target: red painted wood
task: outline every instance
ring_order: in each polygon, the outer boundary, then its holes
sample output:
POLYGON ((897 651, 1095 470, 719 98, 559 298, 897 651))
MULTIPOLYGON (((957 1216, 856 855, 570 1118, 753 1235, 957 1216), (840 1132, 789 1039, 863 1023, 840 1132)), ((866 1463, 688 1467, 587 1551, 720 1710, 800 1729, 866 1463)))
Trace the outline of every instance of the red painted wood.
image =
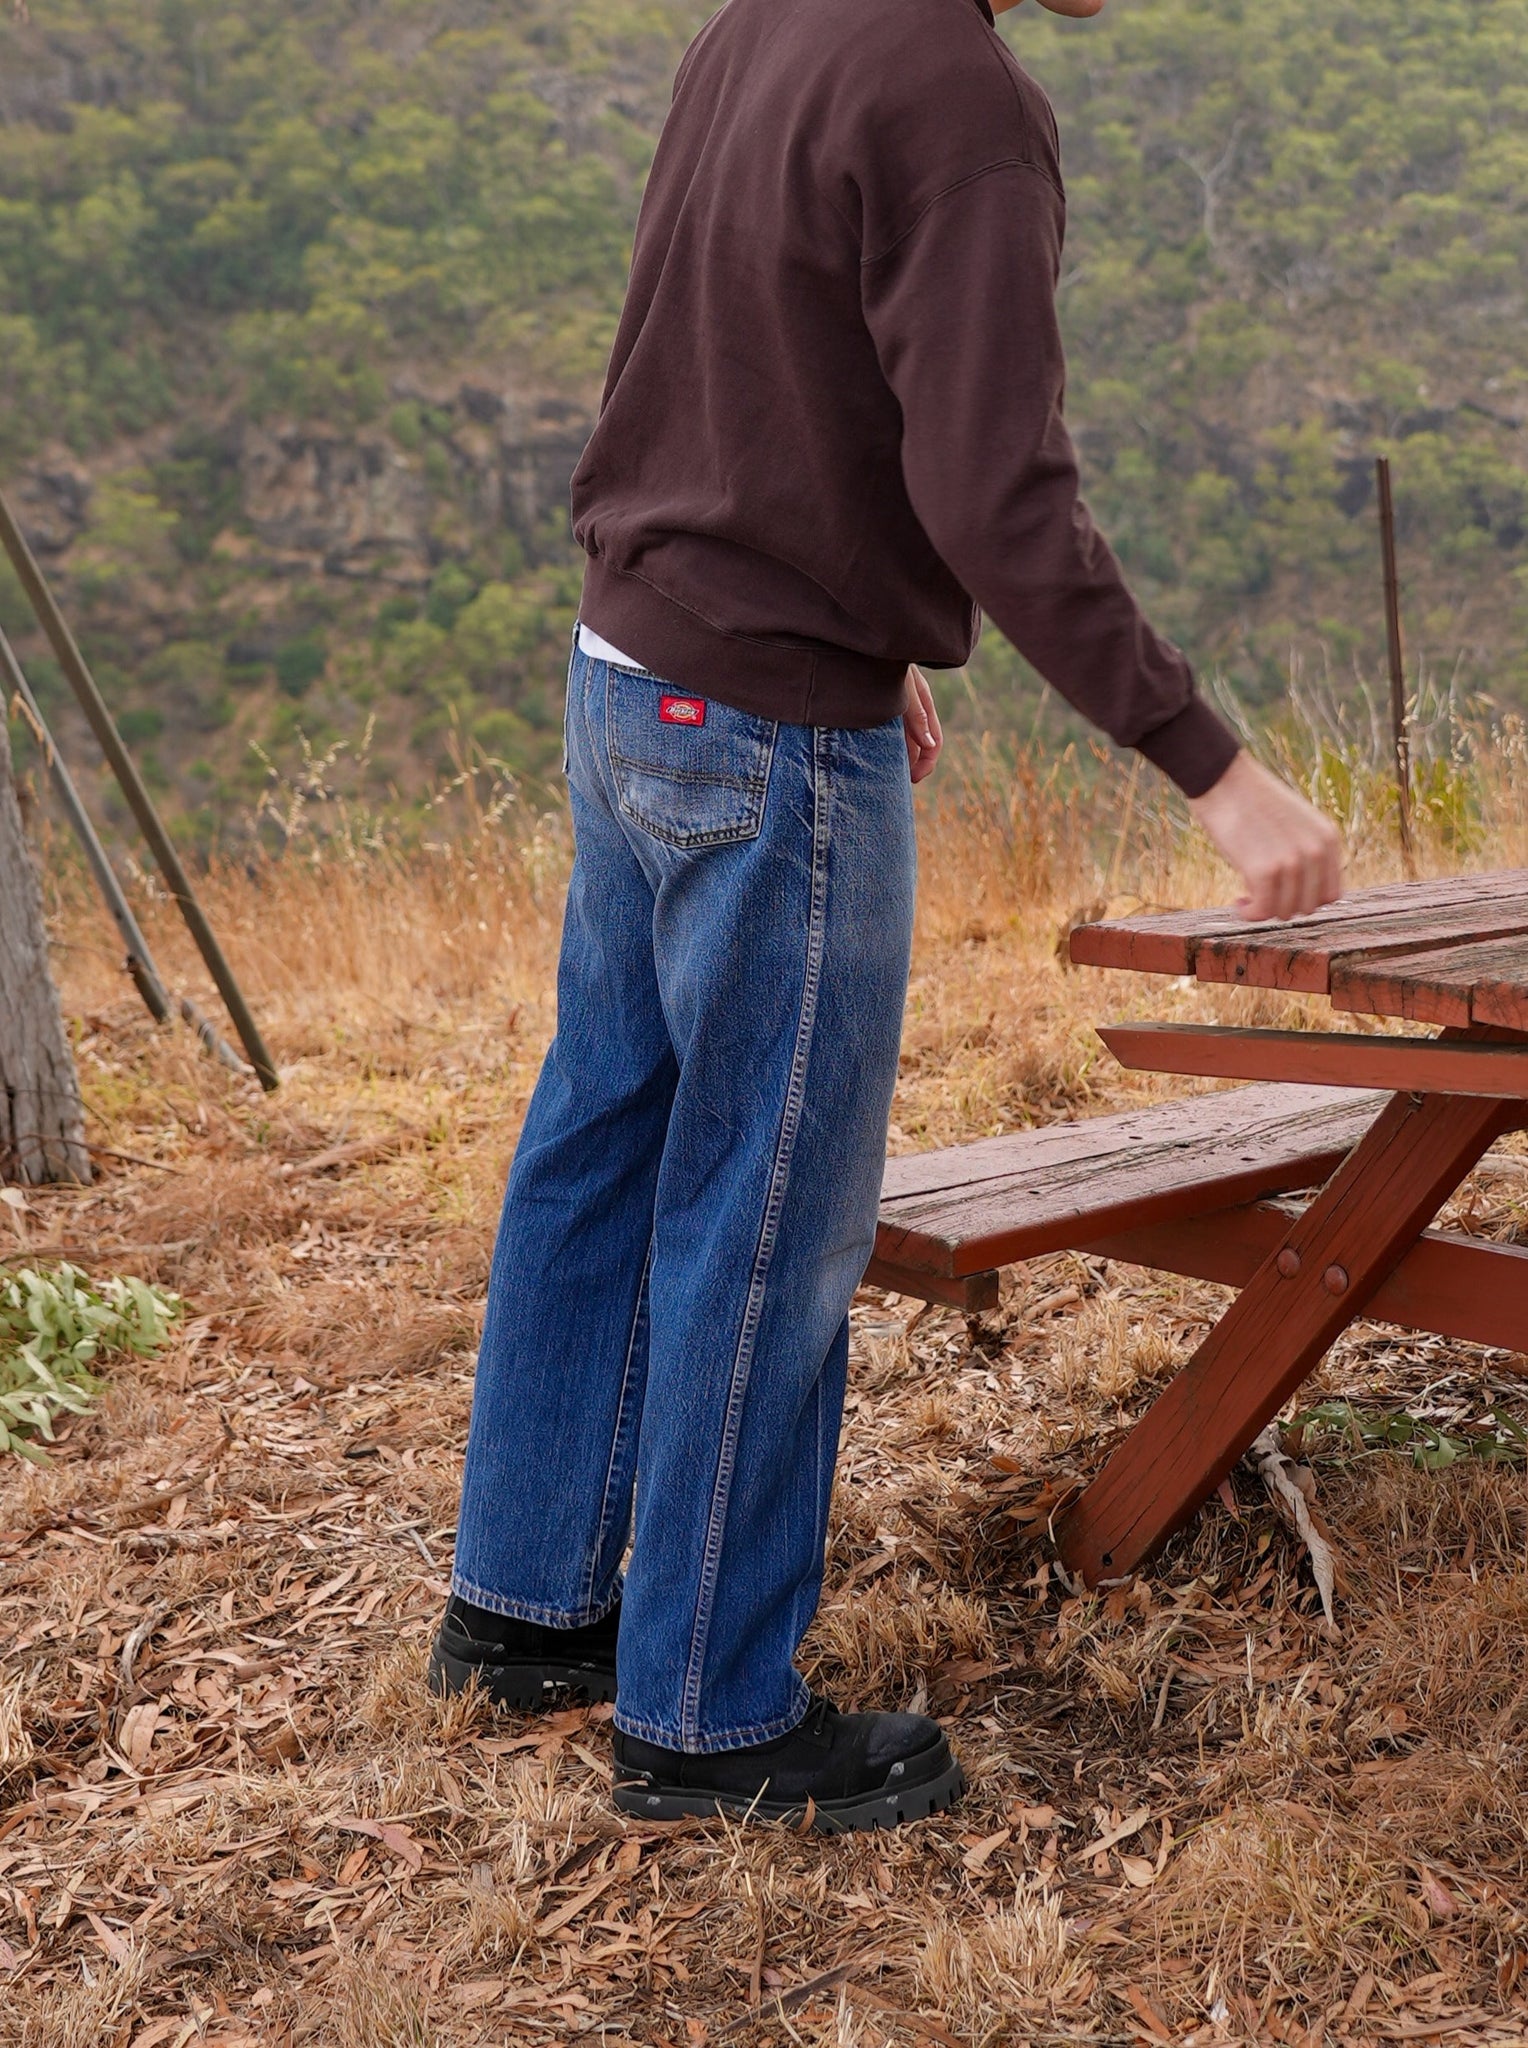
MULTIPOLYGON (((1195 973, 1201 949, 1248 937, 1286 942, 1296 948, 1318 947, 1327 928, 1353 925, 1399 913, 1404 918, 1451 911, 1464 918, 1464 935, 1470 938, 1469 910, 1483 911, 1506 896, 1528 897, 1528 872, 1512 870, 1481 876, 1450 877, 1435 882, 1390 884, 1352 893, 1308 917, 1282 924, 1249 925, 1238 910, 1227 908, 1166 912, 1081 926, 1071 933, 1070 956, 1076 964, 1176 974, 1195 973)), ((1217 973, 1215 979, 1236 978, 1217 973)))
POLYGON ((948 1277, 964 1276, 1078 1244, 1084 1238, 1322 1183, 1352 1148, 1382 1106, 1383 1097, 1272 1085, 1184 1099, 1145 1110, 1026 1132, 923 1155, 887 1161, 875 1256, 889 1266, 948 1277))
POLYGON ((1472 1022, 1477 1025, 1503 1027, 1515 1032, 1528 1033, 1528 940, 1514 946, 1482 947, 1469 964, 1476 977, 1471 998, 1472 1022))
POLYGON ((1090 1585, 1132 1572, 1187 1520, 1309 1373, 1344 1326, 1366 1307, 1441 1206, 1519 1108, 1476 1098, 1398 1096, 1392 1099, 1345 1163, 1291 1229, 1283 1249, 1296 1254, 1297 1264, 1284 1273, 1276 1256, 1265 1261, 1205 1341, 1063 1519, 1058 1534, 1063 1558, 1090 1585), (1340 1294, 1324 1283, 1335 1267, 1347 1276, 1340 1294))
POLYGON ((864 1283, 918 1299, 956 1307, 971 1315, 997 1308, 1000 1299, 999 1278, 997 1271, 978 1272, 959 1279, 938 1276, 891 1264, 874 1256, 864 1276, 864 1283))
POLYGON ((1126 1069, 1205 1077, 1351 1087, 1399 1089, 1497 1098, 1528 1097, 1528 1046, 1289 1031, 1265 1031, 1195 1025, 1150 1024, 1102 1027, 1098 1036, 1126 1069))
POLYGON ((1194 972, 1200 980, 1316 994, 1329 993, 1334 961, 1399 961, 1410 955, 1528 933, 1528 898, 1518 877, 1518 888, 1484 901, 1472 900, 1449 906, 1410 905, 1389 913, 1330 920, 1320 927, 1299 922, 1286 926, 1249 927, 1241 933, 1210 938, 1196 950, 1194 972))
POLYGON ((1332 961, 1329 990, 1334 1008, 1451 1026, 1465 1026, 1472 1022, 1512 1022, 1511 1018, 1478 1018, 1476 999, 1481 993, 1528 988, 1528 937, 1521 936, 1473 944, 1451 945, 1412 955, 1372 958, 1358 953, 1332 961))
POLYGON ((1528 1033, 1528 985, 1478 983, 1472 995, 1472 1020, 1478 1024, 1502 1026, 1518 1032, 1528 1033))
MULTIPOLYGON (((1528 1248, 1495 1244, 1452 1232, 1426 1231, 1372 1297, 1363 1313, 1365 1319, 1521 1353, 1528 1353, 1528 1248)), ((1244 1288, 1266 1261, 1276 1255, 1304 1211, 1301 1205, 1268 1201, 1097 1240, 1077 1249, 1126 1263, 1244 1288)))
POLYGON ((1278 1252, 1305 1206, 1273 1201, 1260 1201, 1189 1218, 1095 1238, 1076 1248, 1094 1256, 1238 1288, 1244 1287, 1263 1263, 1278 1252))
POLYGON ((1192 974, 1196 950, 1209 933, 1231 933, 1245 928, 1245 919, 1237 910, 1231 909, 1176 911, 1077 926, 1070 934, 1069 955, 1073 964, 1177 975, 1192 974))

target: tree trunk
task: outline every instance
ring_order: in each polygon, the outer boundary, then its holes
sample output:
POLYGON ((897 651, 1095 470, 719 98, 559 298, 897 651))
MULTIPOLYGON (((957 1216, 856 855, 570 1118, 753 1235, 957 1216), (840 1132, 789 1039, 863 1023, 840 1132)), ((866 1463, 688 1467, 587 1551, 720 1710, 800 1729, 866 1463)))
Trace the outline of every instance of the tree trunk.
POLYGON ((50 970, 40 883, 25 836, 13 780, 4 698, 0 695, 0 1179, 30 1184, 91 1178, 90 1158, 83 1139, 83 1108, 74 1064, 50 970))

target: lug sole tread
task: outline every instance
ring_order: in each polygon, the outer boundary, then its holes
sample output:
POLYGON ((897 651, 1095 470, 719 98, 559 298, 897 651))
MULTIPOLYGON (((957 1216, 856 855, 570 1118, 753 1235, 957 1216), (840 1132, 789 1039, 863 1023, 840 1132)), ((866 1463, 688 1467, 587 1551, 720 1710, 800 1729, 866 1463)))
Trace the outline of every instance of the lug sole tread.
POLYGON ((595 1704, 613 1701, 616 1695, 615 1673, 592 1666, 545 1662, 497 1664, 460 1659, 438 1652, 432 1656, 429 1673, 430 1691, 443 1698, 462 1694, 476 1681, 495 1707, 524 1710, 542 1708, 560 1696, 572 1696, 595 1704))
MULTIPOLYGON (((847 1800, 813 1805, 813 1825, 815 1832, 834 1833, 887 1830, 928 1818, 953 1806, 967 1788, 961 1765, 954 1762, 939 1778, 892 1794, 884 1790, 847 1800)), ((749 1800, 732 1794, 654 1790, 639 1782, 616 1786, 613 1795, 617 1809, 639 1819, 664 1821, 727 1816, 800 1826, 808 1809, 800 1802, 749 1800)))

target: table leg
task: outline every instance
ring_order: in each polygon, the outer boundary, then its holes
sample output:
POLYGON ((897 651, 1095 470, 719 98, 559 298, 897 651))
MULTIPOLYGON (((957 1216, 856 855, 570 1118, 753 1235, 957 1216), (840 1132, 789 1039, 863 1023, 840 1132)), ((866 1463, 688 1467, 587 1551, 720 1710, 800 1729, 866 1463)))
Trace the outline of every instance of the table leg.
POLYGON ((1129 1574, 1188 1520, 1311 1371, 1344 1327, 1360 1312, 1497 1136, 1521 1121, 1521 1105, 1478 1098, 1397 1094, 1179 1373, 1060 1522, 1057 1539, 1064 1562, 1089 1585, 1129 1574))

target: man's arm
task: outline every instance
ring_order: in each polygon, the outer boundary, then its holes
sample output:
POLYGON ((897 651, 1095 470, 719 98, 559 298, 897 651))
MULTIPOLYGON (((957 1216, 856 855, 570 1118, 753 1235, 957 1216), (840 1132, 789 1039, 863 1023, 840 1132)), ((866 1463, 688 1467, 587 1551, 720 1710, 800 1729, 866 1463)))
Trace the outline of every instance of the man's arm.
POLYGON ((903 409, 903 474, 913 508, 938 553, 968 592, 1050 684, 1118 743, 1139 748, 1191 796, 1200 796, 1220 777, 1238 749, 1234 737, 1196 693, 1186 659, 1148 625, 1080 497, 1076 458, 1062 416, 1064 360, 1054 300, 1062 227, 1062 198, 1044 168, 1014 161, 970 176, 936 199, 888 251, 868 253, 862 284, 863 308, 884 372, 903 409))
POLYGON ((1076 457, 1062 414, 1065 368, 1055 301, 1065 203, 1046 166, 1014 160, 979 172, 941 194, 889 248, 869 251, 861 284, 865 317, 903 416, 903 471, 911 502, 935 549, 974 599, 1050 684, 1117 743, 1136 748, 1177 783, 1212 842, 1243 876, 1252 917, 1294 915, 1341 892, 1341 847, 1336 830, 1300 797, 1240 753, 1235 737, 1197 693, 1187 659, 1149 625, 1081 498, 1076 457))

